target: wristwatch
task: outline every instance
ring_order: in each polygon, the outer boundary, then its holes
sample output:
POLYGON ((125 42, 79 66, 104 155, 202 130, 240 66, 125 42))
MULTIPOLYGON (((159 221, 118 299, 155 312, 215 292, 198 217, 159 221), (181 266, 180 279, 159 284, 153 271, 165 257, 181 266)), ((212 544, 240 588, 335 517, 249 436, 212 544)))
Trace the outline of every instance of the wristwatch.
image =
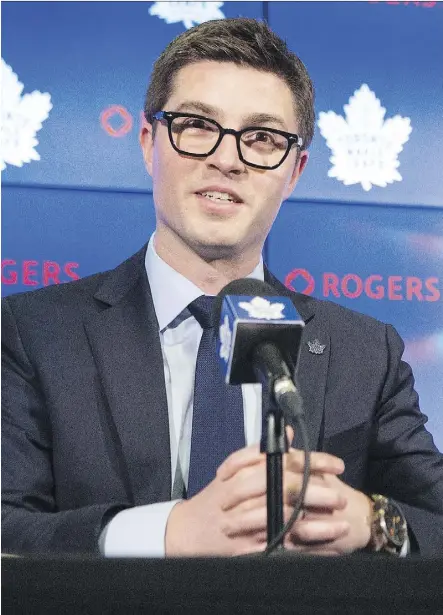
POLYGON ((403 547, 408 537, 407 530, 407 524, 403 513, 398 505, 383 495, 374 494, 369 496, 373 502, 371 524, 371 537, 367 549, 368 551, 386 553, 400 555, 403 547))

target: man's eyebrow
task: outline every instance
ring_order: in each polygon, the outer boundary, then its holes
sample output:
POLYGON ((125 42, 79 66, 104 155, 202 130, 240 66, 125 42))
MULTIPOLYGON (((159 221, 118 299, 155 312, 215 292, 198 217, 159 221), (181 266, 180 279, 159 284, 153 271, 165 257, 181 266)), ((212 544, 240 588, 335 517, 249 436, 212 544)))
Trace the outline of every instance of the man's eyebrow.
POLYGON ((195 111, 212 116, 216 116, 218 112, 216 108, 201 102, 197 101, 184 101, 177 107, 176 112, 184 111, 182 112, 191 111, 195 111))
POLYGON ((272 114, 262 113, 255 113, 250 115, 245 118, 245 126, 249 125, 254 126, 259 126, 265 124, 273 123, 279 125, 283 130, 287 130, 286 122, 280 117, 272 114))
MULTIPOLYGON (((252 126, 260 126, 264 124, 274 123, 280 126, 283 130, 287 130, 286 122, 279 116, 271 114, 258 112, 249 115, 244 119, 243 124, 245 127, 252 126)), ((198 101, 184 101, 177 107, 176 111, 190 112, 194 111, 216 118, 219 114, 219 109, 198 101)))

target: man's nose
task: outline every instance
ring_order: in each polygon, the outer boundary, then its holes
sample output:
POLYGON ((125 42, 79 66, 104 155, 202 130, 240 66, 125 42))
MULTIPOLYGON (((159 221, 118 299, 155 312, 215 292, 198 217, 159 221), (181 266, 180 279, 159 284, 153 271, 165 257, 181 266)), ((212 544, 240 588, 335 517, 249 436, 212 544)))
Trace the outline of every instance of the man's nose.
POLYGON ((221 171, 225 173, 232 172, 239 172, 243 171, 245 166, 243 162, 240 160, 235 135, 229 134, 225 134, 215 152, 206 159, 208 164, 215 166, 221 171))

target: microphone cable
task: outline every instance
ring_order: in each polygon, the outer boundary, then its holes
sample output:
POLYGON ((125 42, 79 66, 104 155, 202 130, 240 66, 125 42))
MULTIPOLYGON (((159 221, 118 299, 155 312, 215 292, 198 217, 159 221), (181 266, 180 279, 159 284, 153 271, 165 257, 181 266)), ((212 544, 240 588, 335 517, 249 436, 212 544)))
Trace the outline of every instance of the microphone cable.
POLYGON ((281 543, 287 533, 297 519, 299 514, 302 509, 310 475, 310 454, 311 454, 307 429, 303 414, 302 401, 301 397, 293 382, 293 387, 289 390, 285 391, 282 395, 276 395, 277 401, 285 417, 291 416, 295 419, 300 430, 304 454, 304 465, 302 486, 296 501, 290 518, 280 531, 268 545, 264 552, 265 557, 271 555, 281 543))

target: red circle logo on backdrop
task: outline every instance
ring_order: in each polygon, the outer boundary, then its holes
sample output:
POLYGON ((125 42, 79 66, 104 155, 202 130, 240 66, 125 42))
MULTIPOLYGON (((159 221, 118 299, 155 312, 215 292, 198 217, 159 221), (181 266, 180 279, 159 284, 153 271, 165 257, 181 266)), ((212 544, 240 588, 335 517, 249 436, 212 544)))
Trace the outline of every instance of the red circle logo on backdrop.
POLYGON ((288 273, 285 279, 285 285, 291 290, 302 293, 306 295, 311 295, 315 288, 315 281, 311 274, 307 270, 303 269, 297 268, 288 273), (296 288, 293 286, 293 282, 298 278, 302 278, 305 283, 305 289, 296 288))
POLYGON ((117 137, 122 137, 128 133, 131 129, 133 124, 133 120, 131 115, 124 106, 113 105, 102 111, 100 118, 101 124, 103 128, 110 136, 117 137), (116 129, 110 124, 110 119, 117 115, 120 125, 116 129))

